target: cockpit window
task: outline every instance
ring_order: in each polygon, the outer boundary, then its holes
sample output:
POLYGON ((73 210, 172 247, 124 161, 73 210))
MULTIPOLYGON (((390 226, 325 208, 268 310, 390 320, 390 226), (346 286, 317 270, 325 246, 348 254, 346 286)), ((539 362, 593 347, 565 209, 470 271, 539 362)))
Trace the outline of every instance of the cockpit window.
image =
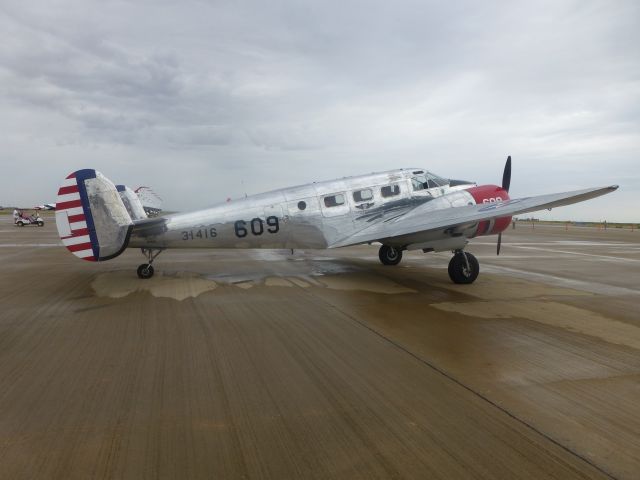
POLYGON ((324 199, 324 203, 326 207, 333 207, 342 205, 346 202, 345 201, 344 195, 340 194, 334 194, 336 195, 325 196, 324 199))
POLYGON ((422 190, 426 188, 427 180, 425 176, 426 175, 420 174, 418 175, 414 175, 411 179, 413 190, 416 191, 422 190))
POLYGON ((450 181, 448 179, 440 177, 430 172, 426 171, 414 171, 411 179, 413 191, 418 191, 427 189, 431 189, 444 187, 449 185, 450 181))
POLYGON ((445 178, 440 177, 432 173, 428 172, 427 173, 427 177, 429 185, 434 185, 433 186, 429 186, 429 188, 446 186, 449 184, 449 180, 445 178))
POLYGON ((397 183, 392 185, 388 185, 381 188, 381 193, 382 197, 386 198, 399 195, 400 193, 400 187, 397 183))
POLYGON ((371 200, 373 197, 373 193, 371 189, 364 189, 357 191, 353 192, 353 198, 355 202, 361 202, 371 200))

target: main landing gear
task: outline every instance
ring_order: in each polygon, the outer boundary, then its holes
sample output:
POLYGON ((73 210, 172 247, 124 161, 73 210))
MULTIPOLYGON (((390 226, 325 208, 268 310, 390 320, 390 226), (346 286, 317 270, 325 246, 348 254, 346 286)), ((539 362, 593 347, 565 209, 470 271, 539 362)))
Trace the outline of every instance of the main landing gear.
POLYGON ((154 274, 154 269, 152 264, 155 259, 164 249, 148 249, 142 248, 141 251, 148 259, 148 263, 140 265, 137 270, 137 274, 140 279, 147 279, 151 278, 154 274))
POLYGON ((479 272, 479 263, 475 256, 462 250, 456 250, 448 265, 448 272, 452 281, 457 284, 470 284, 474 282, 478 276, 479 272))
MULTIPOLYGON (((448 266, 448 272, 452 281, 457 284, 471 284, 477 279, 479 272, 479 263, 475 256, 462 250, 455 250, 454 255, 451 259, 448 266)), ((379 258, 382 264, 387 265, 395 265, 399 264, 402 258, 402 249, 386 245, 382 245, 379 250, 379 258)))
POLYGON ((402 258, 402 250, 397 248, 386 245, 382 245, 379 250, 379 258, 381 262, 385 265, 395 265, 399 264, 402 258))

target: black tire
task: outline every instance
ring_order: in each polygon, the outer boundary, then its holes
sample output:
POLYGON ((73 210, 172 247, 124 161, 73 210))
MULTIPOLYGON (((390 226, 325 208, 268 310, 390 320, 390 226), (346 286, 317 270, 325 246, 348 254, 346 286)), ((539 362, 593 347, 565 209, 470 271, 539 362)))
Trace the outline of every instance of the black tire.
POLYGON ((379 250, 379 258, 382 264, 387 265, 395 265, 399 264, 402 258, 402 250, 386 245, 382 245, 379 250))
POLYGON ((154 269, 152 265, 148 264, 142 264, 138 267, 137 272, 137 274, 140 279, 147 279, 151 278, 154 274, 154 269))
POLYGON ((449 275, 452 281, 457 284, 471 284, 476 280, 479 274, 479 263, 475 256, 466 252, 459 253, 456 253, 451 259, 449 263, 448 270, 449 275), (464 256, 466 255, 469 266, 468 270, 464 256))
POLYGON ((24 225, 25 224, 21 221, 18 221, 17 224, 19 227, 23 227, 24 225))
POLYGON ((44 226, 44 222, 42 221, 38 221, 37 225, 40 227, 43 227, 44 226))

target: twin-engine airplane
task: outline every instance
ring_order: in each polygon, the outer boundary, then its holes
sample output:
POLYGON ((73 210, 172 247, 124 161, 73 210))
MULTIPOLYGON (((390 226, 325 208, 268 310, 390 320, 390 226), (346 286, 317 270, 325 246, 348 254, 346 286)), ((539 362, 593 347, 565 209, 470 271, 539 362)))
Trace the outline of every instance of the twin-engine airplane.
POLYGON ((425 252, 453 251, 447 272, 453 282, 463 284, 473 283, 479 274, 479 263, 473 255, 463 250, 470 239, 479 236, 498 234, 496 253, 500 252, 501 234, 510 224, 511 216, 580 202, 615 191, 619 186, 612 186, 514 199, 509 198, 511 163, 510 156, 505 166, 502 185, 477 185, 472 182, 446 179, 419 168, 400 169, 310 184, 263 193, 198 211, 148 218, 138 196, 128 187, 114 184, 100 173, 91 169, 79 170, 68 176, 59 190, 56 207, 56 224, 63 243, 76 257, 91 261, 104 261, 117 257, 127 248, 140 248, 148 260, 136 270, 142 280, 154 275, 153 261, 164 250, 170 248, 263 248, 309 249, 332 248, 380 242, 379 259, 385 265, 398 265, 404 250, 421 250, 425 252))

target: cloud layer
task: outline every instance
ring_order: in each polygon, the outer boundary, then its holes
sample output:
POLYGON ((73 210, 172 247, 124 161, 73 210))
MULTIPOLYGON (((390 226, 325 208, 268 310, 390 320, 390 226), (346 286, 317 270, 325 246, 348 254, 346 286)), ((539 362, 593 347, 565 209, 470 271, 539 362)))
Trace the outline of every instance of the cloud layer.
POLYGON ((143 2, 109 1, 4 2, 0 8, 0 26, 5 33, 0 48, 0 128, 2 141, 0 203, 28 205, 52 200, 60 179, 74 169, 93 166, 117 182, 153 185, 172 209, 196 208, 243 195, 299 183, 404 166, 423 166, 445 176, 498 183, 506 154, 514 156, 513 194, 523 195, 618 183, 622 191, 591 203, 551 212, 559 218, 639 220, 640 154, 640 6, 635 2, 503 2, 490 7, 474 2, 293 2, 165 1, 143 2), (16 180, 23 174, 33 179, 28 186, 16 180))

